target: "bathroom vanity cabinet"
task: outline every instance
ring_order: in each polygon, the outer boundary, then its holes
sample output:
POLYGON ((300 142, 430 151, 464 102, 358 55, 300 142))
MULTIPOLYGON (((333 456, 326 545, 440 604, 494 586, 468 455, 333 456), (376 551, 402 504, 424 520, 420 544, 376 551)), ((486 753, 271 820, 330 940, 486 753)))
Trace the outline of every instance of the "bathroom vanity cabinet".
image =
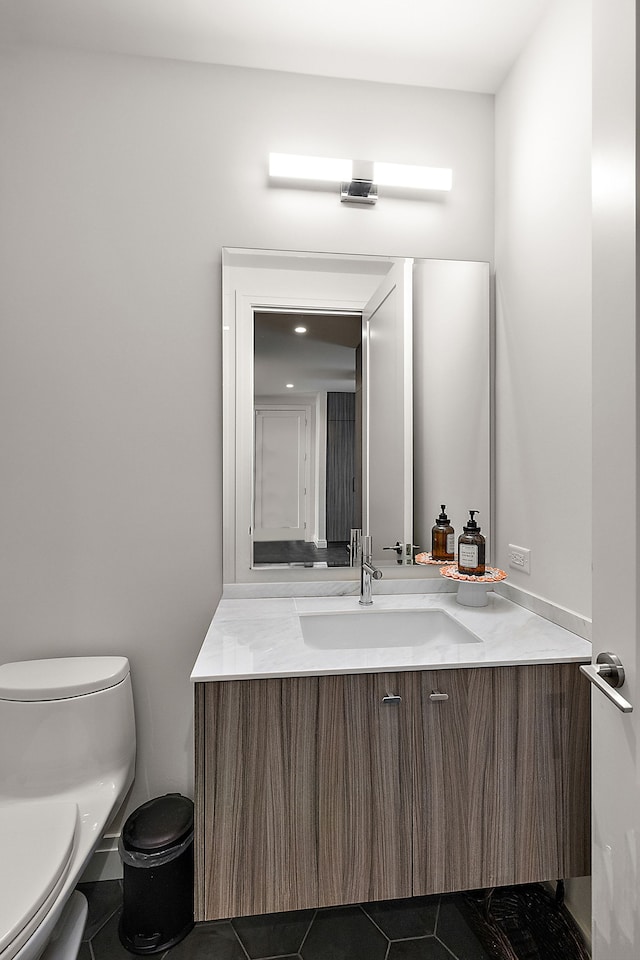
POLYGON ((203 920, 581 876, 590 873, 589 685, 574 663, 202 682, 195 684, 196 724, 196 920, 203 920))

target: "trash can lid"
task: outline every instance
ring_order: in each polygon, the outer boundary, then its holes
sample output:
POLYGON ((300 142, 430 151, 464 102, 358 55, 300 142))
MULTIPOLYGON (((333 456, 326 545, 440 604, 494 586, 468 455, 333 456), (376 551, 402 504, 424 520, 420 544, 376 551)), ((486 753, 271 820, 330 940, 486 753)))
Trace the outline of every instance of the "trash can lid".
POLYGON ((190 799, 179 794, 169 794, 150 800, 138 807, 128 818, 123 828, 122 838, 125 849, 148 853, 161 851, 183 841, 193 828, 194 817, 193 812, 193 803, 190 799))

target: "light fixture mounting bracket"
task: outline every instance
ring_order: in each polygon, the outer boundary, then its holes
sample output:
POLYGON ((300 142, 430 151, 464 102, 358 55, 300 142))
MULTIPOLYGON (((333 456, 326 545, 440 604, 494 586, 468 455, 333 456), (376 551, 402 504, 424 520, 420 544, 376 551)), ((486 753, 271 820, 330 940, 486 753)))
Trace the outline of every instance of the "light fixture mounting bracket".
POLYGON ((377 185, 370 180, 360 179, 353 179, 349 182, 343 182, 341 185, 341 202, 370 204, 375 204, 378 198, 378 194, 377 185))

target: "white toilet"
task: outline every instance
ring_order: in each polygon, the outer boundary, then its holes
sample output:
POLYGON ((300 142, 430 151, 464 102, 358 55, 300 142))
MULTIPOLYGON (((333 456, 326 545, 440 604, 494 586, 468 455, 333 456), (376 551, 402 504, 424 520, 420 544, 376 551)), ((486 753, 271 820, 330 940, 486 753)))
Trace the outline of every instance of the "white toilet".
POLYGON ((72 960, 77 954, 87 913, 86 899, 74 890, 108 824, 133 782, 135 758, 135 727, 129 663, 125 657, 104 656, 67 658, 9 663, 0 666, 0 960, 72 960))

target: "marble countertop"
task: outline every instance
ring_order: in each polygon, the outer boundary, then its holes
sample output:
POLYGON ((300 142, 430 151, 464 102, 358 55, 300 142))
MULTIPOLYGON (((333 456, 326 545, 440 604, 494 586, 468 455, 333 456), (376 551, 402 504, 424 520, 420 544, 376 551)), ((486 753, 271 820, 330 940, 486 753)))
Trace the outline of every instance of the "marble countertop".
POLYGON ((291 597, 221 600, 206 636, 191 674, 192 682, 279 677, 489 666, 501 666, 561 662, 586 662, 591 660, 591 642, 493 592, 489 592, 487 607, 467 607, 457 604, 455 593, 423 593, 375 596, 372 608, 360 607, 356 596, 291 597), (320 648, 303 639, 300 616, 322 613, 362 612, 366 616, 375 617, 377 611, 439 610, 468 630, 463 642, 451 642, 437 637, 425 644, 415 641, 415 635, 393 640, 389 645, 369 646, 361 630, 354 647, 349 648, 328 643, 320 648))

